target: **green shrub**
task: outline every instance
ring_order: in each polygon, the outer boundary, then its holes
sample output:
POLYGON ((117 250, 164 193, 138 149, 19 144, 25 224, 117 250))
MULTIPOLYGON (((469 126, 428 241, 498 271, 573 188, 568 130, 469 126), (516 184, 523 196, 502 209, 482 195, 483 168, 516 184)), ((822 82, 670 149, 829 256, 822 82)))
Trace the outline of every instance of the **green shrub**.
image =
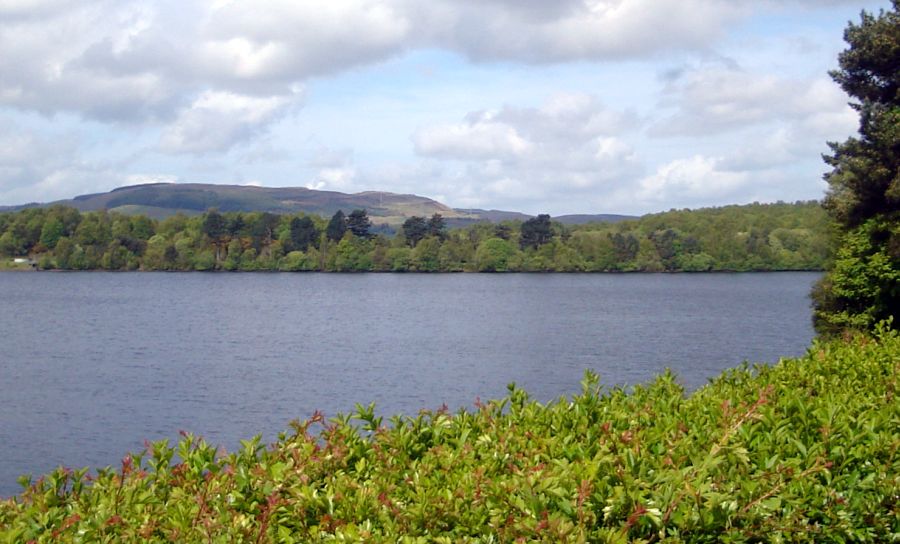
POLYGON ((0 542, 304 542, 337 541, 401 542, 607 542, 896 541, 900 536, 900 406, 897 396, 900 373, 900 336, 883 328, 874 336, 814 344, 805 357, 767 366, 732 369, 689 396, 668 372, 645 386, 604 391, 595 375, 587 373, 581 394, 542 406, 513 385, 507 397, 452 414, 439 410, 382 422, 371 405, 327 421, 320 415, 297 423, 272 446, 263 447, 257 437, 229 455, 187 434, 175 448, 159 441, 140 454, 126 456, 119 469, 103 469, 90 479, 85 471, 58 470, 26 486, 21 495, 0 504, 0 542))

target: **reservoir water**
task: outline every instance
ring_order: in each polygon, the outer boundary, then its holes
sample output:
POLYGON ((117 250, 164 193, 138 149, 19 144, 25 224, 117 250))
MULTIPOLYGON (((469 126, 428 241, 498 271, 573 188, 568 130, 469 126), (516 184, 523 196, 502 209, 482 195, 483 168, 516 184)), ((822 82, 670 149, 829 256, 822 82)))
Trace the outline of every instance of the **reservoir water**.
POLYGON ((606 385, 642 384, 668 366, 689 389, 698 388, 722 370, 745 361, 766 362, 803 354, 812 337, 808 293, 818 273, 565 275, 266 274, 138 273, 0 273, 0 497, 18 493, 17 476, 24 473, 42 474, 61 464, 71 467, 116 465, 125 452, 142 450, 144 440, 177 439, 179 430, 188 430, 228 449, 259 432, 270 441, 295 418, 306 418, 319 409, 329 416, 374 401, 382 414, 414 414, 423 409, 472 407, 476 399, 501 398, 512 381, 542 402, 577 392, 585 369, 594 369, 606 385))

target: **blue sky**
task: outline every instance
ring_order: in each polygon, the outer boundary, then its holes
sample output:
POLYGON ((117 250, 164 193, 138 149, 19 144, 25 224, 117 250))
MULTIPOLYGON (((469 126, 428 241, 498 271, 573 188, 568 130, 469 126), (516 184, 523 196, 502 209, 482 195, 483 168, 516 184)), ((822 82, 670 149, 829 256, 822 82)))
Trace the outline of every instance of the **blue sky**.
POLYGON ((889 9, 889 1, 789 0, 289 0, 151 2, 140 0, 0 0, 0 205, 53 200, 149 181, 224 183, 305 187, 350 192, 378 190, 426 195, 453 206, 519 210, 530 213, 644 213, 676 208, 820 198, 824 191, 822 154, 827 140, 842 140, 856 131, 857 122, 844 94, 827 76, 843 47, 842 29, 863 10, 889 9))

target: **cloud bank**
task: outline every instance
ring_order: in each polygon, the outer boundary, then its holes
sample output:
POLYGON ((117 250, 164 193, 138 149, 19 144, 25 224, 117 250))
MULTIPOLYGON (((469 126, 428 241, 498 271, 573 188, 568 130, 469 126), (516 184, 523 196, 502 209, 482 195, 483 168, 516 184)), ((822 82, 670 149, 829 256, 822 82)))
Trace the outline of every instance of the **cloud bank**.
POLYGON ((131 122, 150 119, 169 120, 208 91, 280 98, 294 94, 296 85, 313 78, 384 60, 412 49, 442 48, 458 52, 477 62, 500 61, 531 63, 552 63, 585 60, 597 62, 634 58, 678 50, 706 49, 722 36, 730 24, 749 14, 751 2, 728 0, 466 0, 306 0, 212 1, 80 0, 19 0, 0 4, 0 74, 0 104, 47 113, 66 111, 105 121, 131 122))
POLYGON ((142 176, 182 179, 232 169, 234 179, 291 180, 291 184, 343 190, 369 189, 408 190, 451 199, 454 204, 522 206, 532 212, 544 206, 571 211, 627 211, 674 202, 689 204, 778 195, 772 180, 787 180, 789 166, 818 155, 825 139, 840 139, 855 129, 855 116, 841 91, 821 72, 790 75, 759 69, 765 62, 717 62, 724 43, 737 57, 751 55, 733 44, 736 29, 765 39, 792 31, 763 29, 757 21, 840 9, 858 4, 849 0, 396 0, 158 0, 0 0, 0 115, 14 119, 19 129, 0 133, 0 196, 6 204, 25 199, 70 197, 81 189, 100 190, 142 176), (608 73, 610 86, 638 85, 635 80, 616 81, 617 67, 666 73, 655 93, 658 103, 634 105, 577 81, 562 80, 544 98, 475 104, 465 116, 447 116, 438 110, 415 131, 393 135, 408 157, 365 163, 340 141, 323 142, 349 158, 330 165, 291 156, 296 140, 323 147, 308 135, 284 133, 319 98, 308 89, 356 70, 369 70, 417 52, 448 51, 466 66, 499 73, 513 66, 533 71, 536 78, 575 66, 608 73), (98 126, 136 142, 117 156, 90 158, 78 135, 98 126), (27 119, 35 115, 51 120, 62 119, 76 128, 67 136, 52 135, 27 119), (298 180, 253 157, 274 157, 303 174, 298 180), (147 168, 152 159, 168 165, 157 173, 147 168))

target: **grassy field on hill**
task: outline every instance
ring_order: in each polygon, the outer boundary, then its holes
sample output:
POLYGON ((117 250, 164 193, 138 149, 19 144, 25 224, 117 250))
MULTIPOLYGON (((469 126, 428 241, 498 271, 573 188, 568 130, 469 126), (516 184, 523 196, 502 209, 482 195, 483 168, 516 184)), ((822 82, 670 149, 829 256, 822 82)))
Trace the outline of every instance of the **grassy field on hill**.
POLYGON ((94 476, 62 468, 27 485, 21 495, 0 503, 0 541, 9 542, 622 542, 749 542, 753 541, 896 542, 900 535, 900 336, 880 329, 874 336, 815 343, 805 357, 728 371, 689 396, 669 373, 633 390, 603 390, 596 376, 587 373, 581 393, 543 406, 512 385, 508 397, 453 414, 438 410, 381 422, 371 407, 358 406, 357 413, 328 420, 319 415, 294 425, 269 447, 250 439, 239 452, 225 453, 188 434, 178 445, 149 444, 146 452, 125 456, 120 467, 101 470, 94 476))

